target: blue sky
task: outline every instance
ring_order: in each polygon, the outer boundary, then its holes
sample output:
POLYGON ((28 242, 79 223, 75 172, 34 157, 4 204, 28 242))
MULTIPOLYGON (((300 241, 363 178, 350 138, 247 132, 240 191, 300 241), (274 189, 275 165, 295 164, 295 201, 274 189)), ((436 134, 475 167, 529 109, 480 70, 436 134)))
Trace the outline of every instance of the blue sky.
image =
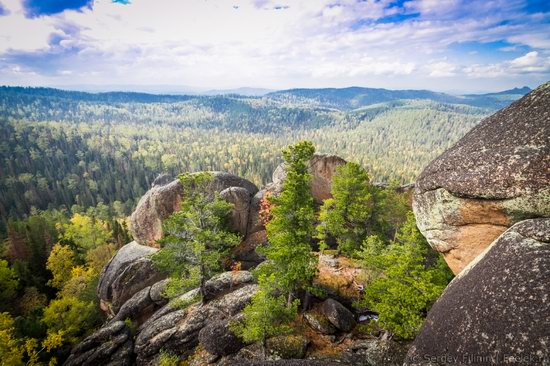
POLYGON ((0 85, 87 86, 108 89, 125 87, 131 89, 190 87, 223 89, 246 86, 276 89, 296 87, 342 87, 354 85, 393 88, 417 88, 459 92, 491 91, 526 85, 533 87, 550 79, 550 1, 504 0, 364 0, 184 0, 0 0, 0 85))

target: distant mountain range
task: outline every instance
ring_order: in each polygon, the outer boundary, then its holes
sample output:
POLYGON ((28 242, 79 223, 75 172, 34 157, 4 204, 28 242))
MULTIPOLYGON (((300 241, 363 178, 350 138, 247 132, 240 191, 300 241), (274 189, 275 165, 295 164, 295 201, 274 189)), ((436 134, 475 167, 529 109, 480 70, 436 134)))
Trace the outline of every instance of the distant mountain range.
POLYGON ((94 93, 50 88, 32 87, 21 87, 1 86, 0 93, 5 96, 10 95, 33 97, 51 97, 92 102, 117 103, 169 103, 185 101, 198 98, 224 96, 239 98, 266 98, 296 106, 310 106, 348 111, 383 103, 412 100, 428 100, 440 103, 465 105, 494 110, 502 108, 530 91, 529 87, 516 88, 499 92, 483 94, 454 95, 426 90, 393 90, 378 88, 352 87, 344 88, 294 89, 276 91, 254 88, 243 88, 223 90, 211 90, 198 93, 180 94, 157 94, 126 91, 94 93))

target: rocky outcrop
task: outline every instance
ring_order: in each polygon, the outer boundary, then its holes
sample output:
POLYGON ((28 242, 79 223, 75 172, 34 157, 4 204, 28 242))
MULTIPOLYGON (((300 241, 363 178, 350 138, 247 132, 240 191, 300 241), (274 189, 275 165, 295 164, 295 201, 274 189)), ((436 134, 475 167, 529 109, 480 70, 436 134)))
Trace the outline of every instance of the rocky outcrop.
POLYGON ((277 358, 288 359, 300 359, 304 357, 306 353, 307 348, 309 344, 309 340, 307 337, 300 335, 279 335, 271 338, 267 340, 267 349, 270 355, 277 358))
POLYGON ((344 306, 337 301, 333 299, 326 299, 321 305, 320 309, 322 314, 338 329, 342 331, 347 332, 351 331, 356 325, 356 321, 353 313, 344 306))
POLYGON ((450 267, 456 275, 495 239, 512 225, 524 219, 550 216, 550 83, 546 83, 512 104, 484 120, 457 143, 426 167, 417 180, 413 206, 418 226, 433 248, 443 253, 450 267))
POLYGON ((130 330, 125 325, 121 320, 110 324, 104 327, 85 339, 75 347, 73 348, 69 357, 64 364, 66 366, 93 366, 98 365, 127 366, 132 365, 133 344, 130 330))
POLYGON ((137 244, 136 242, 132 242, 122 247, 103 269, 98 284, 97 292, 101 308, 111 316, 115 315, 123 304, 135 294, 145 288, 163 279, 165 275, 154 268, 153 264, 149 256, 155 253, 157 249, 137 244))
MULTIPOLYGON (((157 241, 163 237, 162 221, 169 217, 172 213, 180 208, 181 200, 183 189, 181 182, 177 179, 165 184, 166 179, 164 178, 158 181, 140 200, 135 210, 131 216, 129 228, 135 240, 140 244, 154 247, 158 247, 157 241)), ((249 192, 248 202, 252 196, 257 193, 258 189, 252 182, 229 173, 221 172, 212 172, 213 178, 211 185, 212 192, 221 192, 230 187, 243 188, 249 192)), ((230 199, 239 201, 238 211, 234 216, 238 221, 232 224, 237 228, 243 230, 242 235, 246 234, 246 225, 242 222, 248 222, 248 217, 242 217, 242 205, 246 205, 246 198, 241 198, 242 192, 237 190, 239 192, 229 194, 230 199)))
POLYGON ((232 271, 230 272, 225 272, 214 277, 210 279, 205 283, 203 296, 207 301, 215 298, 225 293, 236 289, 246 284, 254 283, 254 278, 251 272, 245 271, 232 271))
POLYGON ((238 246, 234 248, 232 252, 236 259, 241 265, 241 269, 247 270, 256 266, 265 260, 265 256, 262 255, 256 251, 256 248, 267 244, 267 235, 265 230, 249 234, 238 246))
MULTIPOLYGON (((315 201, 320 204, 326 199, 331 197, 331 181, 337 167, 346 163, 344 159, 334 155, 315 154, 309 163, 309 171, 312 176, 311 187, 311 191, 315 201)), ((280 193, 282 189, 283 183, 286 177, 285 164, 279 165, 273 173, 272 180, 273 182, 270 190, 276 194, 280 193)))
POLYGON ((244 345, 241 339, 230 330, 230 322, 233 320, 221 320, 217 321, 214 321, 204 327, 199 333, 199 342, 208 353, 218 356, 224 356, 238 352, 244 345))
MULTIPOLYGON (((198 303, 187 307, 180 308, 170 303, 156 312, 139 330, 135 342, 135 350, 138 365, 148 365, 153 363, 161 349, 171 352, 182 357, 190 356, 199 342, 199 334, 208 324, 233 317, 238 314, 251 299, 257 289, 257 285, 249 284, 225 294, 203 305, 198 303)), ((185 295, 191 299, 194 295, 185 295)))
POLYGON ((428 357, 441 360, 459 360, 451 364, 503 364, 514 363, 529 365, 543 364, 543 359, 550 355, 550 291, 548 285, 550 278, 550 218, 526 220, 515 224, 496 240, 452 281, 438 301, 433 306, 421 330, 407 356, 407 365, 420 365, 428 357))
POLYGON ((251 192, 245 188, 239 187, 230 187, 220 191, 220 197, 233 205, 230 221, 231 229, 244 235, 247 235, 248 218, 251 198, 251 192))
POLYGON ((135 241, 142 245, 154 247, 158 247, 157 241, 163 237, 162 221, 169 217, 172 213, 180 208, 182 192, 182 186, 180 180, 175 180, 167 184, 153 186, 140 200, 130 218, 129 225, 129 229, 135 241))

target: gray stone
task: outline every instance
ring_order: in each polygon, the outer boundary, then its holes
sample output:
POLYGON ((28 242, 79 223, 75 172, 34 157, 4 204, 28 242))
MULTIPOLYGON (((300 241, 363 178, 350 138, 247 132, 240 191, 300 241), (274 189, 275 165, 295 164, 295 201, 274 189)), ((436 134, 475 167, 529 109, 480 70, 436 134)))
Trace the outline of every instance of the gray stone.
POLYGON ((152 187, 140 200, 130 218, 129 225, 129 229, 135 241, 140 244, 153 247, 158 247, 157 241, 163 237, 162 221, 169 217, 173 212, 180 209, 181 197, 183 193, 183 188, 180 180, 175 180, 170 183, 164 185, 152 187))
POLYGON ((164 173, 159 175, 158 175, 153 182, 151 186, 153 187, 158 186, 162 186, 174 181, 174 179, 171 175, 164 173))
POLYGON ((102 364, 108 364, 114 362, 119 365, 130 365, 131 361, 133 344, 130 338, 130 331, 125 325, 123 321, 114 322, 103 327, 85 339, 75 347, 74 347, 64 365, 69 366, 84 366, 102 364))
POLYGON ((123 304, 138 292, 145 288, 150 286, 166 277, 166 274, 158 271, 149 257, 143 257, 129 263, 113 281, 110 286, 111 302, 111 310, 116 314, 123 304))
POLYGON ((300 359, 305 357, 308 345, 309 345, 309 339, 302 335, 283 335, 270 338, 267 341, 267 349, 270 355, 278 358, 287 359, 300 359))
POLYGON ((323 315, 317 312, 313 311, 308 312, 304 313, 304 318, 309 325, 315 330, 323 334, 329 335, 334 334, 336 330, 332 323, 323 315))
POLYGON ((238 352, 244 345, 240 338, 231 331, 229 327, 231 320, 220 320, 218 321, 214 321, 206 325, 199 333, 199 342, 207 352, 213 355, 219 355, 224 356, 238 352))
POLYGON ((261 223, 259 213, 260 215, 261 202, 268 191, 267 187, 259 191, 251 198, 249 210, 248 221, 248 225, 247 232, 249 235, 258 231, 266 230, 265 229, 264 225, 261 223))
POLYGON ((245 284, 248 284, 254 282, 254 278, 251 272, 245 271, 233 271, 222 273, 212 278, 205 283, 203 296, 206 301, 210 300, 215 298, 222 294, 227 292, 232 291, 245 284))
MULTIPOLYGON (((157 249, 152 248, 140 245, 134 241, 123 246, 107 264, 103 269, 99 279, 97 290, 98 297, 100 301, 103 310, 114 315, 110 308, 114 297, 116 299, 119 294, 113 295, 113 284, 120 284, 119 278, 127 269, 132 263, 155 253, 157 249)), ((133 284, 132 291, 137 292, 143 288, 153 284, 149 279, 143 279, 144 283, 140 282, 133 284)), ((128 291, 124 291, 127 298, 131 297, 128 291)), ((121 302, 117 299, 119 303, 121 302)))
POLYGON ((545 83, 519 100, 482 121, 458 142, 427 166, 417 180, 413 206, 419 228, 433 248, 443 253, 451 269, 457 274, 493 241, 513 224, 525 219, 550 216, 550 127, 550 83, 545 83))
MULTIPOLYGON (((178 302, 172 302, 160 309, 154 314, 139 328, 135 343, 135 350, 138 365, 147 365, 153 360, 162 348, 183 357, 191 355, 199 342, 199 333, 204 327, 213 322, 234 317, 238 314, 251 299, 257 289, 257 284, 245 284, 238 288, 234 287, 232 292, 221 294, 215 299, 205 304, 197 303, 182 309, 174 308, 173 304, 178 302)), ((182 295, 190 299, 198 294, 198 290, 182 295)))
MULTIPOLYGON (((175 211, 180 209, 181 202, 183 191, 183 187, 179 179, 177 179, 169 183, 163 185, 153 186, 140 200, 135 210, 130 217, 129 229, 136 241, 141 244, 154 247, 158 247, 157 241, 163 237, 162 222, 170 216, 175 211)), ((253 196, 259 190, 252 182, 229 173, 221 172, 210 172, 214 175, 211 187, 212 192, 220 192, 230 187, 238 187, 245 188, 253 196)))
POLYGON ((231 213, 230 225, 231 229, 238 232, 244 236, 247 232, 248 218, 250 205, 251 195, 247 189, 240 187, 229 187, 220 192, 220 197, 234 206, 231 213))
POLYGON ((425 356, 442 357, 456 357, 461 360, 464 355, 483 357, 486 361, 491 357, 501 357, 505 355, 527 361, 529 365, 541 364, 544 357, 550 356, 550 286, 550 218, 526 220, 516 224, 509 229, 496 240, 452 281, 432 308, 408 354, 406 365, 420 365, 425 356))
POLYGON ((322 304, 320 308, 321 313, 338 329, 342 331, 348 332, 352 330, 356 325, 355 317, 348 309, 337 301, 333 299, 326 299, 322 304))

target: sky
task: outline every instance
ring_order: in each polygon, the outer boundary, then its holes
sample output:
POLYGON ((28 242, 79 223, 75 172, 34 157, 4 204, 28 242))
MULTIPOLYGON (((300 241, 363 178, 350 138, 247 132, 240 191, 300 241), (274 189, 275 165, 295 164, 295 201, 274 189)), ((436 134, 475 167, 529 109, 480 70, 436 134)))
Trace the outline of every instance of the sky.
POLYGON ((525 85, 534 87, 550 79, 550 1, 546 0, 302 0, 0 0, 0 85, 15 85, 147 90, 153 88, 172 91, 180 88, 223 89, 253 87, 273 89, 359 86, 398 89, 427 89, 454 92, 496 91, 525 85))

